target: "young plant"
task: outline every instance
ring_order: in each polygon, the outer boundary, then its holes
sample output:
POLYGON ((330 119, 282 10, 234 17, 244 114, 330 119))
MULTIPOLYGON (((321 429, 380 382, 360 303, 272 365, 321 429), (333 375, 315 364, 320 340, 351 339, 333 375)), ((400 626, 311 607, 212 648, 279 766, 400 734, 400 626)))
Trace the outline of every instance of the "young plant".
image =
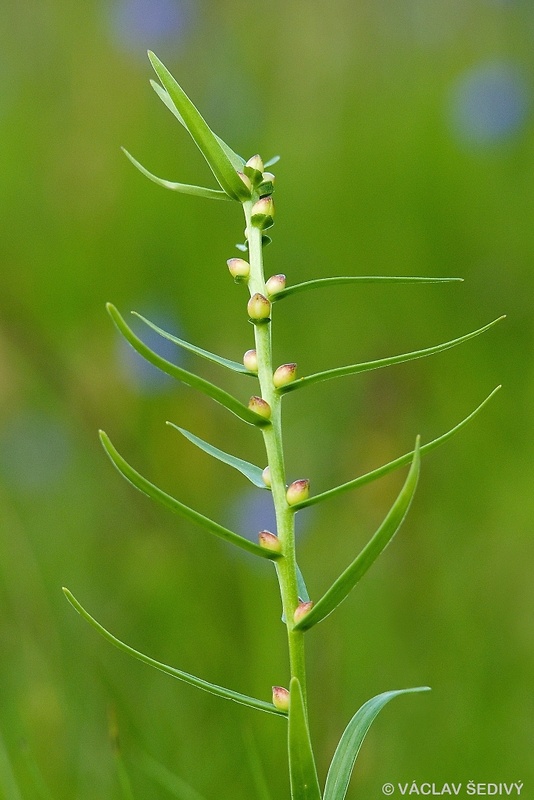
POLYGON ((160 357, 138 338, 115 307, 108 304, 109 315, 122 335, 141 356, 166 373, 212 398, 246 423, 256 427, 264 442, 266 467, 255 466, 174 425, 182 435, 211 456, 241 472, 258 490, 271 491, 276 517, 276 532, 260 530, 256 544, 195 510, 158 488, 127 463, 104 432, 99 433, 103 446, 115 467, 134 487, 222 539, 259 558, 272 561, 278 579, 287 634, 289 662, 287 687, 273 687, 271 700, 257 699, 193 676, 138 652, 111 634, 90 615, 66 588, 64 593, 76 610, 104 637, 122 651, 178 679, 224 698, 286 719, 291 793, 292 800, 343 800, 346 795, 354 764, 366 733, 383 706, 398 695, 428 690, 427 686, 384 692, 366 702, 352 717, 333 756, 323 790, 317 774, 308 724, 305 650, 306 632, 333 612, 347 596, 395 536, 408 511, 417 486, 421 456, 448 440, 480 412, 499 387, 492 392, 471 414, 446 433, 422 445, 418 436, 413 450, 376 469, 319 494, 310 494, 309 479, 300 479, 287 486, 282 439, 282 403, 285 395, 324 380, 373 370, 439 353, 469 340, 492 327, 498 320, 447 342, 408 353, 345 366, 341 366, 298 378, 296 363, 274 365, 271 344, 274 305, 300 292, 332 286, 362 283, 432 283, 462 280, 458 278, 367 276, 334 276, 286 286, 286 276, 278 274, 264 280, 263 252, 270 239, 266 232, 273 226, 275 214, 273 197, 275 177, 268 169, 279 159, 275 158, 265 164, 258 154, 245 161, 214 133, 164 65, 152 52, 148 55, 161 84, 152 82, 153 89, 190 135, 208 163, 220 187, 216 189, 171 182, 156 177, 129 154, 125 154, 143 174, 166 189, 214 200, 228 200, 241 204, 245 219, 245 243, 238 246, 244 257, 228 259, 227 265, 236 283, 245 284, 250 295, 244 316, 254 325, 255 348, 246 352, 241 364, 206 351, 168 333, 145 318, 139 317, 150 327, 185 350, 242 375, 256 384, 247 405, 211 382, 160 357), (297 563, 295 540, 295 515, 300 509, 324 501, 368 483, 408 463, 409 470, 403 486, 385 518, 367 544, 332 585, 312 603, 297 563))

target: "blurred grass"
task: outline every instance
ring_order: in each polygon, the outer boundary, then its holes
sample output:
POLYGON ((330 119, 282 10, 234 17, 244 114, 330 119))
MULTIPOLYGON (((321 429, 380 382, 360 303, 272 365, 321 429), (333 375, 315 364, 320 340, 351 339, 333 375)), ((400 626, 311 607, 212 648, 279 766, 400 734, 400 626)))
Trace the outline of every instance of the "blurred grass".
MULTIPOLYGON (((507 312, 507 323, 479 339, 431 359, 314 387, 286 400, 289 477, 309 476, 318 491, 348 479, 410 448, 417 431, 427 440, 459 421, 500 381, 505 387, 485 413, 457 439, 424 460, 418 496, 400 537, 346 605, 309 635, 312 726, 322 775, 344 726, 359 704, 380 691, 428 682, 434 693, 409 699, 384 713, 363 749, 351 796, 371 797, 386 780, 534 780, 531 752, 534 628, 532 624, 532 312, 533 202, 532 111, 534 14, 526 1, 429 4, 416 0, 271 2, 268 11, 244 2, 87 2, 83 8, 54 0, 9 2, 0 8, 0 189, 2 288, 0 292, 0 723, 0 786, 6 797, 32 796, 121 798, 121 784, 108 734, 108 708, 116 708, 123 764, 135 797, 170 797, 136 756, 141 749, 207 798, 249 798, 256 793, 254 772, 240 755, 243 736, 254 737, 275 798, 288 796, 283 722, 195 692, 122 657, 83 626, 65 602, 59 587, 67 584, 101 622, 134 646, 179 667, 262 698, 288 679, 279 604, 271 568, 230 550, 137 494, 112 471, 95 434, 104 427, 134 466, 197 508, 228 524, 246 498, 243 480, 175 436, 163 423, 168 418, 219 446, 261 464, 258 434, 183 386, 158 385, 128 362, 103 309, 106 301, 171 321, 185 338, 237 360, 253 339, 243 313, 244 293, 229 280, 225 264, 244 228, 237 207, 174 196, 143 180, 118 151, 122 144, 158 175, 185 181, 211 180, 201 157, 149 88, 148 45, 167 62, 217 131, 244 155, 279 153, 275 242, 266 252, 267 271, 286 273, 291 282, 338 273, 462 275, 461 285, 341 288, 289 299, 276 308, 276 359, 299 362, 299 374, 442 342, 507 312), (513 86, 483 86, 464 108, 469 77, 487 65, 511 66, 521 83, 514 118, 513 86)), ((303 514, 302 563, 313 597, 345 566, 387 509, 403 477, 399 475, 303 514)), ((247 399, 242 381, 203 364, 203 373, 247 399)))

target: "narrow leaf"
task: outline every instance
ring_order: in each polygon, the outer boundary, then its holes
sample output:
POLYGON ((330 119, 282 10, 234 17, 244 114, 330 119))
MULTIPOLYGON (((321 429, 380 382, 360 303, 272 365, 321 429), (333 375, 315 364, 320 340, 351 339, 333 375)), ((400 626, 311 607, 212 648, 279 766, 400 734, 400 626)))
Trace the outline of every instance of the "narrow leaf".
POLYGON ((231 197, 241 202, 250 199, 250 192, 239 176, 231 160, 215 135, 211 130, 202 116, 171 74, 154 53, 149 51, 148 55, 154 69, 184 121, 190 134, 206 160, 222 189, 231 197))
POLYGON ((259 426, 269 424, 269 421, 257 414, 228 393, 202 378, 166 360, 147 347, 134 333, 129 327, 118 311, 113 305, 108 303, 107 309, 116 326, 124 337, 141 356, 164 372, 192 387, 201 391, 226 408, 247 423, 259 426))
POLYGON ((391 541, 400 527, 408 511, 416 489, 420 468, 419 437, 418 437, 410 470, 403 487, 388 514, 372 538, 356 558, 334 583, 325 594, 294 627, 299 630, 306 630, 324 619, 343 601, 391 541))
POLYGON ((265 161, 264 167, 267 168, 272 166, 279 162, 281 157, 280 155, 276 155, 272 157, 266 162, 265 161))
POLYGON ((252 482, 256 486, 262 489, 268 489, 262 477, 262 470, 258 467, 233 455, 224 452, 184 429, 171 422, 167 422, 167 424, 177 430, 190 441, 205 452, 222 462, 231 466, 240 472, 252 482))
POLYGON ((299 600, 303 602, 309 602, 310 598, 305 582, 304 578, 298 564, 296 566, 297 579, 298 593, 299 600))
POLYGON ((290 686, 289 729, 288 738, 291 793, 292 800, 321 800, 321 795, 311 743, 306 713, 302 691, 298 679, 294 677, 291 681, 290 686))
POLYGON ((100 438, 106 452, 117 470, 138 490, 161 503, 172 511, 200 525, 216 536, 258 556, 271 559, 278 557, 278 555, 233 532, 185 505, 151 483, 130 466, 114 447, 105 432, 100 431, 100 438))
POLYGON ((85 610, 68 589, 62 588, 67 599, 79 614, 97 631, 108 641, 123 652, 177 679, 213 694, 259 710, 278 715, 285 716, 285 712, 280 712, 274 705, 268 702, 259 700, 223 687, 213 684, 175 668, 162 663, 138 651, 121 641, 108 631, 85 610))
POLYGON ((146 177, 160 186, 184 194, 199 196, 208 199, 231 200, 225 191, 168 181, 160 178, 150 172, 128 152, 125 148, 121 148, 124 153, 134 166, 146 177))
POLYGON ((502 316, 483 327, 463 336, 438 345, 417 351, 367 362, 335 368, 298 379, 282 387, 278 391, 283 394, 304 386, 338 377, 364 372, 424 357, 444 351, 479 335, 489 329, 506 316, 502 316))
MULTIPOLYGON (((176 117, 186 130, 188 130, 186 123, 174 104, 167 91, 159 84, 156 81, 150 80, 150 84, 156 93, 171 112, 176 117)), ((216 134, 213 134, 225 152, 236 171, 242 171, 246 160, 236 153, 216 134)))
POLYGON ((395 283, 400 284, 419 283, 423 283, 427 284, 431 283, 462 282, 463 278, 451 277, 426 277, 404 276, 336 276, 316 279, 289 286, 278 292, 272 298, 273 302, 281 299, 293 294, 311 289, 327 287, 334 285, 358 283, 395 283))
POLYGON ((163 337, 167 339, 182 348, 213 362, 226 367, 236 372, 254 377, 252 373, 241 363, 230 360, 212 353, 189 343, 165 331, 137 312, 131 312, 137 317, 163 337))
POLYGON ((324 795, 324 800, 344 800, 348 788, 354 765, 364 739, 373 722, 383 707, 393 698, 403 694, 428 691, 430 687, 418 687, 409 689, 385 692, 367 701, 357 712, 349 723, 342 736, 334 755, 327 777, 324 795))
MULTIPOLYGON (((410 463, 414 454, 413 450, 384 465, 336 487, 316 495, 311 496, 299 503, 294 504, 293 508, 295 511, 314 504, 359 487, 378 479, 400 467, 410 463)), ((477 408, 453 428, 435 439, 421 446, 420 451, 421 456, 436 448, 450 439, 477 415, 500 389, 499 384, 477 408)))

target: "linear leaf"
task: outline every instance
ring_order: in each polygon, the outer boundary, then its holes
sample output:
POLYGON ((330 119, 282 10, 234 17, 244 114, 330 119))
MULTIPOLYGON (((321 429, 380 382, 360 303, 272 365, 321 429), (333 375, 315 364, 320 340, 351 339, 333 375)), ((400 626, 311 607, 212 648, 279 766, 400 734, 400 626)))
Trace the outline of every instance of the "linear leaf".
POLYGON ((148 55, 154 69, 184 121, 190 134, 206 160, 222 189, 231 197, 241 202, 250 199, 250 192, 242 181, 226 151, 197 109, 171 74, 155 54, 149 51, 148 55))
POLYGON ((297 579, 298 593, 299 600, 303 602, 309 602, 310 598, 305 582, 304 578, 298 564, 296 566, 297 579))
MULTIPOLYGON (((150 84, 156 93, 171 112, 176 117, 186 130, 188 130, 186 123, 176 107, 167 91, 159 84, 155 80, 150 80, 150 84)), ((236 171, 242 171, 246 160, 236 153, 216 134, 213 134, 225 152, 236 171)))
POLYGON ((291 794, 292 800, 321 800, 321 795, 311 743, 306 713, 302 691, 298 680, 295 676, 291 681, 290 686, 289 727, 288 739, 291 794))
POLYGON ((224 452, 184 429, 171 422, 167 422, 167 424, 177 430, 190 441, 205 452, 222 462, 231 466, 240 472, 252 482, 256 486, 262 489, 268 489, 262 477, 262 470, 258 467, 233 455, 224 452))
POLYGON ((108 631, 89 614, 76 599, 68 589, 62 588, 67 599, 79 614, 97 631, 107 640, 121 651, 177 679, 213 694, 259 710, 278 715, 285 716, 285 712, 281 712, 271 703, 262 701, 234 691, 208 682, 175 668, 162 663, 138 651, 121 641, 108 631))
POLYGON ((506 316, 502 316, 483 327, 453 340, 428 348, 399 355, 357 364, 340 367, 317 373, 298 379, 282 387, 278 391, 283 394, 304 386, 338 377, 364 372, 424 357, 444 351, 479 335, 489 329, 506 316))
POLYGON ((114 306, 108 303, 107 309, 117 328, 134 349, 145 359, 166 373, 188 385, 201 391, 226 408, 247 423, 259 426, 269 424, 269 421, 254 412, 231 395, 210 382, 166 360, 154 352, 137 337, 114 306))
POLYGON ((255 555, 270 559, 278 557, 278 555, 233 532, 185 505, 151 483, 129 465, 113 446, 106 432, 100 431, 100 438, 106 452, 117 470, 138 490, 161 503, 172 511, 204 527, 211 533, 255 555))
POLYGON ((265 161, 264 167, 267 168, 272 166, 280 161, 281 156, 280 155, 276 155, 272 157, 266 162, 265 161))
POLYGON ((226 367, 233 371, 255 377, 243 364, 225 358, 212 353, 189 343, 165 331, 137 312, 131 312, 137 317, 163 337, 177 345, 193 353, 213 362, 226 367))
MULTIPOLYGON (((330 498, 342 493, 359 487, 378 479, 400 467, 410 463, 414 454, 413 450, 384 465, 336 487, 316 495, 311 496, 305 500, 295 504, 293 508, 295 511, 330 498)), ((420 451, 421 456, 443 444, 451 438, 476 416, 500 389, 499 384, 477 408, 453 428, 435 439, 421 446, 420 451)))
POLYGON ((416 489, 420 469, 419 436, 416 441, 416 445, 411 467, 403 487, 388 514, 372 538, 352 563, 346 569, 325 594, 294 627, 299 630, 306 630, 324 619, 343 601, 391 541, 400 527, 408 511, 416 489))
POLYGON ((289 286, 279 291, 272 298, 272 302, 277 301, 293 294, 315 288, 320 288, 335 285, 358 283, 399 283, 403 284, 414 283, 431 283, 462 282, 463 278, 451 277, 427 277, 405 276, 339 276, 316 279, 289 286))
POLYGON ((341 738, 332 760, 327 777, 324 795, 324 800, 344 800, 349 784, 355 762, 365 737, 375 719, 383 707, 393 698, 403 694, 428 691, 430 687, 418 687, 408 689, 385 692, 367 701, 356 713, 347 726, 341 738))
POLYGON ((199 196, 208 199, 230 200, 231 198, 224 191, 192 185, 174 182, 159 178, 149 171, 124 148, 121 148, 124 153, 134 166, 146 177, 158 185, 171 190, 184 194, 199 196))

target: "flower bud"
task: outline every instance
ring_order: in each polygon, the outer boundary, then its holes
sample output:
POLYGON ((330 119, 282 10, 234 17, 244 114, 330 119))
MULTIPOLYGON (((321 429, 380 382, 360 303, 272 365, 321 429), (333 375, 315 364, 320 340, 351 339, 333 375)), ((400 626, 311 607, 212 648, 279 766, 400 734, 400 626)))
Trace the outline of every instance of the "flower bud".
POLYGON ((285 288, 286 284, 286 276, 282 274, 278 274, 270 277, 266 282, 266 287, 269 297, 272 297, 285 288))
POLYGON ((253 411, 257 414, 263 417, 267 420, 271 418, 271 409, 268 403, 260 397, 256 396, 252 396, 249 401, 248 408, 253 411))
POLYGON ((264 163, 259 155, 255 155, 247 161, 244 167, 244 173, 250 180, 252 185, 257 187, 263 180, 264 163))
POLYGON ((252 183, 248 175, 238 171, 237 173, 249 191, 252 192, 252 183))
POLYGON ((290 694, 288 690, 283 687, 277 686, 272 686, 272 700, 273 704, 278 710, 286 712, 289 710, 290 694))
POLYGON ((271 303, 266 297, 259 293, 255 293, 250 299, 247 305, 247 309, 249 317, 253 322, 266 322, 269 320, 271 309, 271 303))
POLYGON ((272 198, 269 196, 260 199, 253 205, 251 215, 251 221, 252 225, 261 229, 264 230, 270 227, 274 224, 274 204, 272 198))
POLYGON ((250 273, 250 264, 245 260, 241 258, 229 258, 226 263, 231 274, 236 282, 242 282, 243 280, 247 279, 250 273))
POLYGON ((257 187, 257 191, 260 197, 271 195, 274 191, 274 186, 275 178, 274 174, 268 172, 264 172, 262 176, 262 180, 257 187))
POLYGON ((272 552, 277 553, 281 553, 281 543, 278 537, 272 533, 268 531, 264 530, 259 533, 258 537, 260 546, 272 552))
POLYGON ((294 505, 307 499, 309 495, 309 487, 310 483, 308 479, 299 479, 290 484, 286 493, 286 498, 289 505, 294 505))
POLYGON ((295 380, 297 365, 294 363, 290 363, 279 366, 273 374, 273 383, 276 388, 280 388, 290 383, 295 380))
POLYGON ((314 604, 313 601, 301 601, 297 607, 294 613, 294 622, 297 623, 310 611, 314 604))
POLYGON ((243 364, 250 372, 257 373, 258 369, 257 353, 255 349, 251 349, 246 351, 243 357, 243 364))
POLYGON ((257 154, 248 159, 245 166, 255 170, 261 173, 265 172, 264 171, 264 164, 262 159, 259 154, 257 154))
POLYGON ((262 478, 264 482, 266 487, 271 488, 271 481, 270 468, 268 465, 262 472, 262 478))

